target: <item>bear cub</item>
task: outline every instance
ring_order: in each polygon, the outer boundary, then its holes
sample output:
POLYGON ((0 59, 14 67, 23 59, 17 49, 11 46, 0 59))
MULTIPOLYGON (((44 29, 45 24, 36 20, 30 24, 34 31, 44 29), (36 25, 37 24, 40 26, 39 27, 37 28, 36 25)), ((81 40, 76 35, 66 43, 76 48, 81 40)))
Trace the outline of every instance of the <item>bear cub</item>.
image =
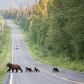
POLYGON ((29 71, 30 73, 32 70, 33 69, 26 67, 25 69, 27 70, 25 72, 29 71))
POLYGON ((54 72, 59 72, 58 68, 53 67, 53 72, 56 71, 54 72))

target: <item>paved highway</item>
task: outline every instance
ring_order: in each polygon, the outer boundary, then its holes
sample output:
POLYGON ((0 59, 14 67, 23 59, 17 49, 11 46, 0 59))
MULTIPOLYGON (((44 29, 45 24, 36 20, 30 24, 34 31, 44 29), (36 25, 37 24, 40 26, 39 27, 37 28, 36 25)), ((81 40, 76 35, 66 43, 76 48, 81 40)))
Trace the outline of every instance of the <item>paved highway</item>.
POLYGON ((52 70, 53 66, 51 66, 41 63, 34 59, 32 57, 29 53, 22 38, 18 29, 12 22, 11 20, 8 20, 8 24, 11 26, 12 30, 12 63, 17 64, 19 64, 23 70, 22 74, 20 70, 19 72, 19 69, 17 74, 15 70, 13 73, 11 71, 10 83, 8 84, 84 84, 84 73, 82 72, 75 71, 61 68, 57 68, 59 69, 59 72, 56 73, 51 71, 54 71, 52 70), (25 68, 25 67, 29 67, 32 68, 33 71, 35 66, 36 67, 39 68, 40 72, 35 73, 37 72, 24 72, 26 71, 25 68), (15 46, 18 46, 19 48, 20 49, 15 49, 15 46))

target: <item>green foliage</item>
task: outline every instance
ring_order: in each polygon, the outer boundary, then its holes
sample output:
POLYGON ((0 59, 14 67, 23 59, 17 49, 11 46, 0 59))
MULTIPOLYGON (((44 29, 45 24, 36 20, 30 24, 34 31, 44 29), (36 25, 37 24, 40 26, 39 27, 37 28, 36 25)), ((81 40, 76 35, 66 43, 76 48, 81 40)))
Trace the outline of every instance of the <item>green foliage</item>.
MULTIPOLYGON (((40 0, 38 5, 37 3, 31 7, 32 6, 30 6, 25 9, 21 7, 17 10, 16 8, 15 10, 14 9, 10 7, 10 9, 6 10, 0 11, 0 13, 2 13, 4 17, 9 17, 13 19, 14 18, 15 18, 17 23, 20 24, 23 30, 27 34, 27 38, 28 38, 25 42, 30 41, 33 45, 30 46, 37 51, 34 51, 34 53, 38 54, 38 56, 34 58, 38 59, 38 57, 45 57, 45 59, 49 57, 48 56, 50 51, 50 57, 48 58, 51 58, 51 57, 57 60, 57 58, 59 59, 58 61, 63 59, 64 57, 63 64, 64 62, 67 63, 63 66, 67 67, 66 64, 72 63, 72 66, 68 67, 68 68, 76 70, 78 70, 78 69, 77 65, 76 68, 74 63, 78 63, 74 61, 76 61, 76 59, 79 63, 81 63, 80 61, 84 60, 84 0, 49 0, 40 0), (9 14, 7 13, 8 11, 11 10, 9 14), (69 61, 68 63, 66 62, 67 60, 69 61), (38 51, 42 51, 43 52, 38 52, 38 51), (30 8, 31 10, 28 9, 30 8), (8 16, 6 16, 7 14, 8 16), (41 48, 42 46, 42 50, 41 48), (45 54, 42 54, 43 53, 45 54)), ((59 62, 58 66, 61 66, 59 62)), ((54 65, 54 62, 51 63, 54 65)), ((1 39, 3 38, 1 37, 0 37, 1 39)), ((80 72, 82 70, 81 68, 80 72)), ((57 64, 56 62, 55 64, 57 64)))
MULTIPOLYGON (((51 56, 57 57, 61 57, 68 58, 69 61, 82 60, 84 59, 84 41, 84 23, 83 25, 84 19, 84 8, 83 10, 84 5, 84 1, 82 0, 78 1, 80 0, 49 0, 43 1, 45 0, 41 0, 38 2, 40 3, 35 6, 32 16, 30 17, 31 19, 31 22, 29 18, 28 21, 30 23, 26 23, 28 24, 27 30, 28 28, 28 36, 33 43, 38 44, 36 45, 42 46, 46 49, 48 49, 52 54, 51 56)), ((38 50, 39 49, 35 47, 34 49, 38 50)), ((45 53, 44 50, 43 52, 45 53)), ((25 23, 24 25, 26 25, 25 23)), ((75 69, 77 69, 76 67, 75 69)))
POLYGON ((48 16, 46 11, 44 15, 43 14, 41 25, 39 29, 39 35, 37 40, 37 44, 44 45, 44 41, 46 36, 46 34, 48 30, 49 25, 48 22, 48 16))
POLYGON ((11 8, 7 9, 0 10, 1 12, 1 13, 5 19, 13 19, 17 17, 18 11, 16 8, 9 7, 11 8))
POLYGON ((0 21, 0 27, 2 25, 2 21, 0 21))
MULTIPOLYGON (((84 29, 83 30, 84 23, 83 25, 84 15, 83 16, 84 11, 79 9, 82 9, 83 5, 83 3, 84 1, 82 0, 79 1, 79 0, 78 1, 74 0, 75 1, 71 0, 53 0, 51 4, 50 0, 48 3, 49 3, 48 8, 48 12, 51 11, 50 15, 49 13, 50 19, 50 25, 47 35, 48 35, 46 39, 48 39, 45 41, 49 41, 50 39, 51 44, 52 44, 50 49, 52 49, 52 51, 53 55, 58 56, 56 55, 61 56, 59 55, 64 56, 64 55, 70 57, 70 60, 81 59, 83 59, 84 58, 83 54, 84 55, 83 51, 84 49, 83 44, 84 40, 83 42, 84 37, 83 39, 84 29)), ((51 45, 48 45, 48 49, 49 47, 51 45)))
POLYGON ((12 33, 10 32, 12 32, 10 27, 8 25, 7 27, 7 22, 5 20, 4 23, 5 21, 4 26, 5 27, 2 35, 1 30, 0 31, 0 80, 4 74, 5 74, 7 70, 6 65, 8 62, 11 62, 11 42, 12 38, 11 35, 12 33))
POLYGON ((63 55, 60 55, 60 57, 53 56, 51 51, 48 49, 44 48, 44 46, 41 46, 35 43, 34 44, 34 40, 33 42, 30 38, 29 39, 27 33, 24 31, 23 30, 20 26, 19 28, 20 32, 21 33, 27 47, 31 55, 37 60, 41 62, 49 65, 53 65, 53 66, 65 68, 74 70, 81 71, 81 72, 84 71, 84 64, 83 60, 80 60, 70 61, 70 58, 68 57, 63 57, 63 55))

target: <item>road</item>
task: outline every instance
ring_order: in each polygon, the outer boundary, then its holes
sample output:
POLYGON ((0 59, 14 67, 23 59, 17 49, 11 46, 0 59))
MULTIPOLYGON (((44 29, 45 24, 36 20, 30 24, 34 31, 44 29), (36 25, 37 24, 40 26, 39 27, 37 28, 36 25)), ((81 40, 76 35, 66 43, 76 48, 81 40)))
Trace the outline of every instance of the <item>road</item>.
POLYGON ((13 24, 11 20, 8 20, 8 24, 11 26, 12 30, 12 63, 17 64, 19 64, 23 70, 22 74, 21 71, 17 71, 19 72, 17 74, 14 70, 13 74, 11 71, 10 84, 84 84, 84 73, 82 72, 75 71, 61 68, 57 68, 59 69, 59 72, 52 72, 53 66, 51 66, 41 63, 34 59, 32 57, 29 53, 28 49, 27 49, 23 40, 17 27, 13 24), (36 67, 39 68, 40 72, 35 73, 37 72, 24 72, 26 71, 25 68, 25 67, 29 67, 32 68, 33 71, 35 66, 36 67), (19 49, 15 49, 15 46, 19 46, 19 49))

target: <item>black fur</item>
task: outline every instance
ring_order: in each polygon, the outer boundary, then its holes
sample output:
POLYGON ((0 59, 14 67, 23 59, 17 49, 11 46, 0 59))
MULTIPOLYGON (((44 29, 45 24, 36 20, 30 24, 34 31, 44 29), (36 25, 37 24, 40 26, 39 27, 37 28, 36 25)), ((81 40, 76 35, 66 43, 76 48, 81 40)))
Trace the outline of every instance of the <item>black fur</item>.
POLYGON ((37 74, 37 71, 40 72, 36 67, 34 67, 34 72, 35 70, 37 74))
POLYGON ((32 69, 27 67, 25 69, 27 70, 24 72, 30 71, 28 72, 32 72, 32 69))
POLYGON ((59 72, 58 68, 54 68, 53 66, 53 72, 56 71, 54 72, 59 72))

